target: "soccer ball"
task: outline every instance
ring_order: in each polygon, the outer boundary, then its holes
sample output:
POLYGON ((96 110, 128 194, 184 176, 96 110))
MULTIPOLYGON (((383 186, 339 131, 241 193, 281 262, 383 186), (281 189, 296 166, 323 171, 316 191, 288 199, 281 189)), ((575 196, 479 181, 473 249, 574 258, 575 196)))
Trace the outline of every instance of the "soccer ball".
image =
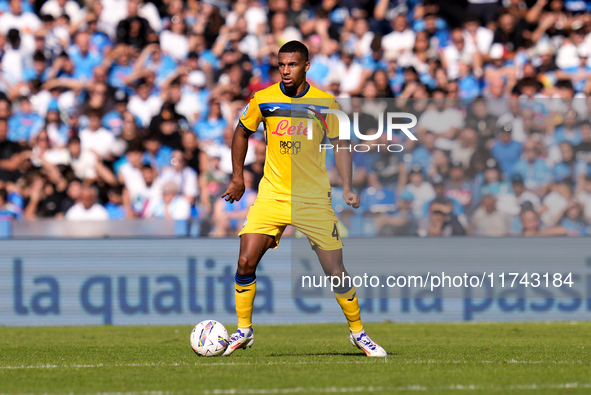
POLYGON ((197 355, 208 357, 221 355, 226 349, 229 343, 229 336, 225 327, 220 323, 214 320, 205 320, 196 325, 193 329, 190 338, 191 347, 197 355))

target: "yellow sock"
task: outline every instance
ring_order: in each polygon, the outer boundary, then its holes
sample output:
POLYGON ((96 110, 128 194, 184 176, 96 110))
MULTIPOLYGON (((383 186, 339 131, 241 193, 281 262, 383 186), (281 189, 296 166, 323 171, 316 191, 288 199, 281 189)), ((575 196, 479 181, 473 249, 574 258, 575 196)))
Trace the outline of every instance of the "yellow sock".
POLYGON ((256 292, 256 281, 248 285, 240 285, 235 282, 235 295, 236 311, 238 319, 238 328, 250 328, 252 325, 252 317, 254 300, 256 292))
POLYGON ((335 296, 348 322, 351 332, 356 333, 363 331, 363 326, 361 322, 360 314, 360 310, 355 288, 353 286, 350 290, 344 293, 339 293, 335 292, 335 296))

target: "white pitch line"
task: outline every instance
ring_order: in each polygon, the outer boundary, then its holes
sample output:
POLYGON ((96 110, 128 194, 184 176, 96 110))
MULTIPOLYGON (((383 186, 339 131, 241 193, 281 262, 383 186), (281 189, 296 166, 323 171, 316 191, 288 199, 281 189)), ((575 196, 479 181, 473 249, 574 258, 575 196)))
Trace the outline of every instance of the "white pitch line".
POLYGON ((341 387, 304 387, 282 388, 242 389, 237 388, 204 390, 199 392, 191 391, 179 391, 159 390, 126 392, 98 392, 91 395, 164 395, 181 394, 224 395, 257 394, 280 394, 303 393, 352 393, 391 392, 428 391, 499 391, 522 390, 552 390, 575 389, 591 389, 591 383, 575 383, 541 384, 520 384, 505 386, 487 386, 475 384, 458 384, 435 387, 431 387, 419 384, 393 387, 373 386, 341 387))
MULTIPOLYGON (((89 395, 160 395, 187 394, 218 395, 263 394, 315 393, 360 393, 383 392, 434 391, 484 391, 535 390, 589 389, 591 389, 591 383, 575 383, 541 384, 518 384, 506 386, 486 386, 475 384, 458 384, 435 387, 431 387, 419 384, 415 384, 404 386, 391 387, 373 386, 341 387, 305 387, 283 388, 241 389, 236 388, 204 390, 199 392, 193 390, 189 391, 152 390, 146 391, 116 392, 109 392, 89 393, 89 395)), ((6 395, 1 392, 0 395, 6 395)))
MULTIPOLYGON (((235 362, 189 363, 185 362, 171 363, 139 363, 117 364, 84 364, 62 365, 49 364, 41 365, 22 365, 0 366, 0 370, 46 369, 64 369, 87 368, 139 367, 165 367, 188 366, 210 367, 211 366, 245 366, 294 365, 323 365, 346 364, 365 364, 388 363, 387 359, 368 359, 364 360, 338 361, 302 361, 292 362, 288 361, 268 362, 235 362)), ((582 361, 535 361, 524 360, 522 361, 513 359, 511 360, 498 360, 494 361, 490 360, 473 361, 463 360, 427 360, 397 361, 394 363, 411 364, 458 364, 462 363, 469 364, 491 364, 500 363, 523 364, 582 364, 582 361)))
POLYGON ((535 384, 500 386, 484 386, 472 384, 464 385, 459 384, 455 385, 436 387, 430 387, 418 384, 405 386, 391 387, 372 386, 366 387, 327 387, 323 388, 311 387, 280 388, 262 389, 223 389, 205 390, 200 394, 209 395, 246 394, 274 394, 297 393, 361 393, 375 392, 438 391, 476 390, 480 391, 484 390, 495 391, 522 390, 568 389, 587 389, 591 388, 591 383, 561 383, 559 384, 535 384))

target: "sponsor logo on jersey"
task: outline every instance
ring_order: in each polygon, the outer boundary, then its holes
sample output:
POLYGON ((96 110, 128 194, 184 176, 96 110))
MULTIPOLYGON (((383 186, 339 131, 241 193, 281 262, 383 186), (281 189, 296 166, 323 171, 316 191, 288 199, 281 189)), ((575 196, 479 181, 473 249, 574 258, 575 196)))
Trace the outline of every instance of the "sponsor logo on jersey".
POLYGON ((308 128, 302 120, 296 125, 292 125, 288 119, 281 119, 277 124, 276 129, 271 132, 272 135, 283 136, 287 135, 292 136, 296 135, 299 136, 301 135, 306 136, 308 135, 308 128))
POLYGON ((287 141, 280 141, 279 143, 280 153, 284 155, 286 154, 291 155, 298 155, 301 149, 301 142, 299 141, 293 141, 289 140, 287 141))

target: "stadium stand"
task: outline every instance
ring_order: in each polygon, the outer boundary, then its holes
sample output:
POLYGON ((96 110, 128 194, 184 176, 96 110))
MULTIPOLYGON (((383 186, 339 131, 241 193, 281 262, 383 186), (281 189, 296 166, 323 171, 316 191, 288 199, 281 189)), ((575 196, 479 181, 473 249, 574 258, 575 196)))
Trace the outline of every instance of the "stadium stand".
MULTIPOLYGON (((435 0, 321 1, 291 0, 221 0, 187 1, 89 0, 81 4, 73 0, 0 0, 0 222, 51 219, 107 218, 111 221, 151 218, 189 220, 187 235, 219 237, 235 235, 247 207, 219 203, 231 173, 229 142, 239 115, 254 92, 280 81, 276 55, 280 46, 290 40, 302 40, 311 51, 309 82, 362 110, 366 127, 377 120, 376 107, 407 111, 417 115, 418 143, 397 134, 394 139, 405 147, 402 153, 354 152, 354 184, 362 199, 362 209, 352 212, 342 201, 333 157, 329 153, 327 168, 334 185, 333 205, 349 236, 400 235, 476 235, 480 236, 547 235, 589 236, 591 230, 591 6, 587 1, 504 0, 499 2, 471 2, 465 7, 448 7, 435 0)), ((263 129, 253 136, 246 162, 253 194, 260 180, 264 158, 263 129)))

